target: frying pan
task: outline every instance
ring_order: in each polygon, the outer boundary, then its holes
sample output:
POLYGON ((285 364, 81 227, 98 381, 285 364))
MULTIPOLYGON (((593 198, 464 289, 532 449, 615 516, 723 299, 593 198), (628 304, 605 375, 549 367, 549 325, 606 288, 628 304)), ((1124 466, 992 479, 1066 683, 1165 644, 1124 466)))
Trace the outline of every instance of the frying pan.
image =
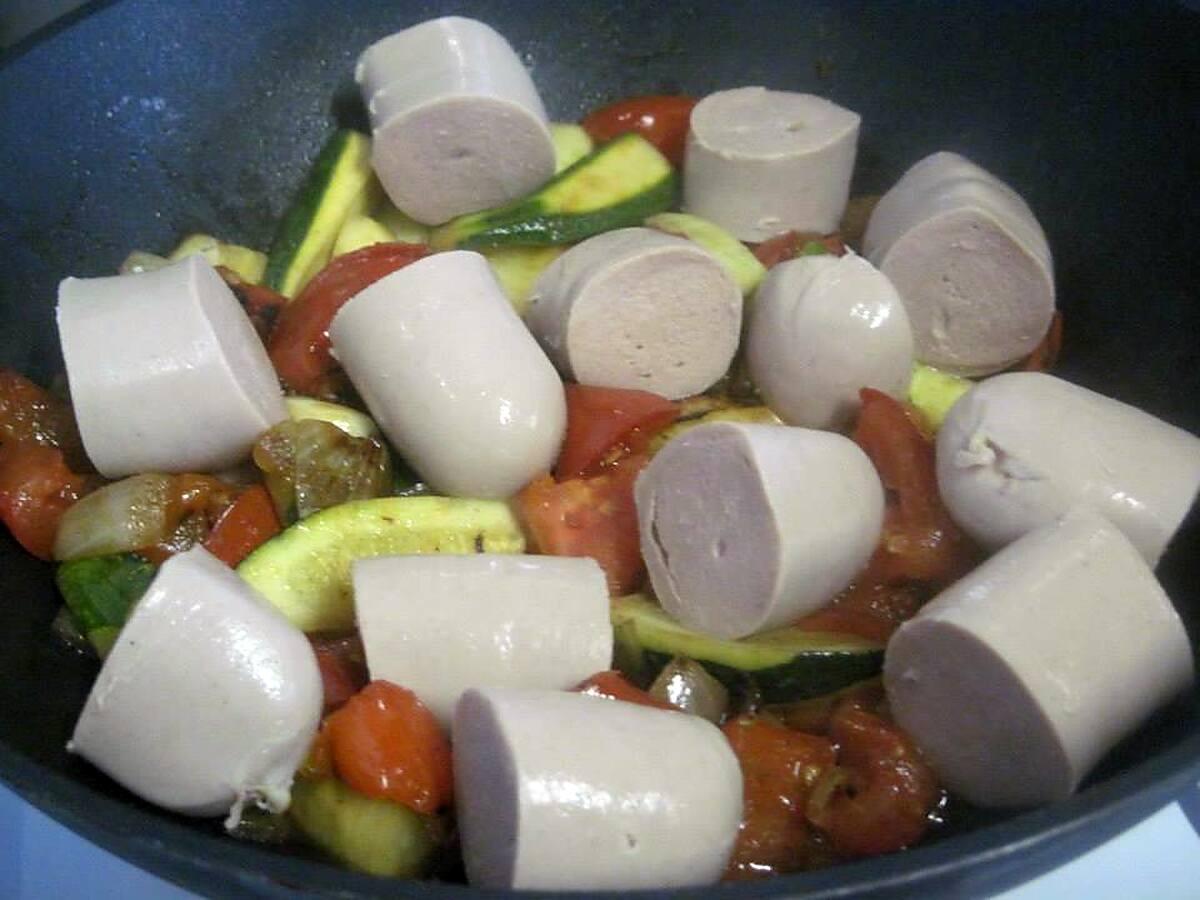
MULTIPOLYGON (((464 0, 455 4, 236 0, 178 3, 127 0, 95 4, 10 51, 0 68, 0 362, 45 380, 61 367, 53 319, 56 285, 61 277, 111 274, 132 247, 166 252, 185 231, 202 231, 261 248, 332 124, 362 124, 350 73, 357 53, 374 39, 428 17, 453 12, 486 20, 507 36, 530 66, 554 119, 572 120, 598 103, 628 95, 762 85, 824 94, 864 117, 854 191, 881 192, 918 158, 937 149, 959 150, 1012 184, 1032 203, 1054 250, 1066 339, 1061 375, 1200 431, 1200 275, 1195 256, 1200 243, 1200 15, 1181 7, 1155 4, 797 2, 576 3, 464 0)), ((465 897, 465 887, 379 881, 300 856, 223 839, 216 824, 181 819, 144 805, 63 750, 96 668, 58 644, 48 630, 57 606, 51 567, 30 559, 5 535, 0 537, 0 775, 26 798, 86 837, 164 876, 208 894, 371 894, 465 897)), ((913 851, 820 872, 722 890, 721 897, 901 896, 912 892, 978 895, 1019 882, 1126 827, 1200 778, 1200 695, 1192 693, 1112 752, 1076 797, 1052 807, 1010 817, 952 808, 949 825, 913 851)), ((1158 571, 1195 638, 1200 606, 1199 530, 1194 514, 1158 571)))

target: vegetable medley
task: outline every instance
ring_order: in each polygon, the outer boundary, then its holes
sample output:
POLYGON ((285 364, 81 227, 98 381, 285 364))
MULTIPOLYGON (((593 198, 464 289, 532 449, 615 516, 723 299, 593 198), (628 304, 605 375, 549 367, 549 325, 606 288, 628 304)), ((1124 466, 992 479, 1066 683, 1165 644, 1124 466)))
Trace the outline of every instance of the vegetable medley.
POLYGON ((1024 807, 1065 797, 1114 741, 1191 682, 1191 649, 1151 570, 1200 485, 1200 442, 1170 425, 1048 375, 1064 339, 1048 246, 1030 209, 1014 189, 955 153, 922 159, 883 197, 849 197, 859 117, 821 97, 762 88, 622 99, 572 124, 547 122, 533 83, 504 39, 482 23, 453 18, 420 24, 371 46, 356 70, 374 133, 333 132, 265 252, 194 234, 166 257, 135 250, 112 278, 65 280, 57 311, 71 396, 0 368, 0 518, 25 551, 58 564, 59 634, 105 662, 70 746, 136 794, 183 815, 225 815, 232 834, 256 841, 302 843, 358 871, 517 888, 661 887, 779 875, 910 848, 941 823, 950 794, 984 806, 1024 807), (1086 684, 1067 683, 1068 705, 1042 682, 1060 657, 1078 680, 1136 676, 1143 698, 1116 712, 1117 730, 1088 723, 1096 705, 1086 684), (1070 422, 1103 445, 1140 447, 1156 469, 1106 462, 1100 487, 1071 443, 1037 437, 1043 422, 1070 422), (1103 601, 1116 630, 1137 621, 1127 655, 1096 657, 1111 640, 1081 624, 1081 611, 1103 601), (420 90, 401 73, 413 65, 429 74, 420 90), (463 39, 478 58, 462 60, 448 49, 463 39), (165 357, 144 350, 151 328, 165 357), (471 79, 488 65, 489 92, 471 79))

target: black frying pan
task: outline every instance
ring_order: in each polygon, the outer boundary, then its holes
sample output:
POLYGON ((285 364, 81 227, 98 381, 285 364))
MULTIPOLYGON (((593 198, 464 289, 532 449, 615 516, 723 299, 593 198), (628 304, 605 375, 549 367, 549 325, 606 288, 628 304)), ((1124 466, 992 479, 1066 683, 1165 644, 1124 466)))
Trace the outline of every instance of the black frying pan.
MULTIPOLYGON (((554 118, 573 119, 599 102, 639 93, 711 90, 749 84, 820 92, 864 116, 855 191, 880 192, 916 159, 938 148, 961 151, 1014 185, 1032 202, 1053 247, 1067 338, 1061 374, 1200 432, 1200 383, 1200 16, 1179 6, 1148 4, 779 2, 602 3, 463 0, 457 4, 230 0, 178 4, 130 0, 98 4, 10 52, 0 72, 0 362, 44 379, 60 367, 52 311, 60 277, 111 274, 130 248, 167 251, 185 231, 206 231, 260 248, 332 123, 362 121, 350 74, 356 54, 373 39, 428 17, 453 11, 494 24, 524 54, 554 118)), ((96 668, 58 645, 48 628, 57 607, 50 567, 26 557, 5 534, 0 537, 0 775, 29 799, 87 837, 159 873, 206 893, 309 891, 461 896, 465 888, 380 881, 223 838, 216 825, 185 820, 144 806, 62 749, 96 668)), ((1200 694, 1183 699, 1110 755, 1078 796, 1057 806, 1008 818, 960 810, 955 824, 926 845, 900 855, 720 892, 723 897, 896 895, 915 891, 976 894, 1013 884, 1126 827, 1200 778, 1200 694)), ((1195 514, 1159 570, 1195 637, 1200 607, 1200 558, 1195 514)))

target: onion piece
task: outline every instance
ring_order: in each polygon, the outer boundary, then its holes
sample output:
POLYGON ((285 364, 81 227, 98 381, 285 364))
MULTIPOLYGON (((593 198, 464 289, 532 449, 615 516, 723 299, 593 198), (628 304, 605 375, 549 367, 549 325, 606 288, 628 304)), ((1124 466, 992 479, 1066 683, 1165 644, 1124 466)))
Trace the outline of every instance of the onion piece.
POLYGON ((160 269, 170 264, 170 260, 164 257, 141 250, 133 250, 121 264, 118 271, 121 275, 142 273, 160 269))
POLYGON ((91 556, 130 552, 159 543, 167 538, 178 523, 172 513, 173 482, 171 476, 158 474, 144 474, 129 477, 105 486, 84 497, 67 509, 60 522, 54 548, 55 559, 62 561, 91 556))
POLYGON ((648 690, 651 696, 664 701, 681 710, 719 724, 729 709, 729 694, 724 685, 709 673, 696 661, 683 657, 674 657, 661 671, 648 690))

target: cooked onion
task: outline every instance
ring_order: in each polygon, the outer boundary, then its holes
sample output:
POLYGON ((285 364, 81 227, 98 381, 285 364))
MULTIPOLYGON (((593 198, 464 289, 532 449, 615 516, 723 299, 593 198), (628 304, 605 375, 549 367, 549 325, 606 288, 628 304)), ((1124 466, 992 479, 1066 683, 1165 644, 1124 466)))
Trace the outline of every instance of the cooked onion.
POLYGON ((167 538, 176 523, 171 520, 172 478, 166 475, 146 474, 130 477, 110 484, 82 498, 68 509, 61 519, 54 547, 55 558, 61 561, 84 557, 132 551, 153 545, 167 538))
POLYGON ((649 689, 650 696, 663 700, 684 711, 699 716, 718 724, 729 709, 729 694, 725 687, 696 661, 682 657, 674 657, 662 670, 649 689))

